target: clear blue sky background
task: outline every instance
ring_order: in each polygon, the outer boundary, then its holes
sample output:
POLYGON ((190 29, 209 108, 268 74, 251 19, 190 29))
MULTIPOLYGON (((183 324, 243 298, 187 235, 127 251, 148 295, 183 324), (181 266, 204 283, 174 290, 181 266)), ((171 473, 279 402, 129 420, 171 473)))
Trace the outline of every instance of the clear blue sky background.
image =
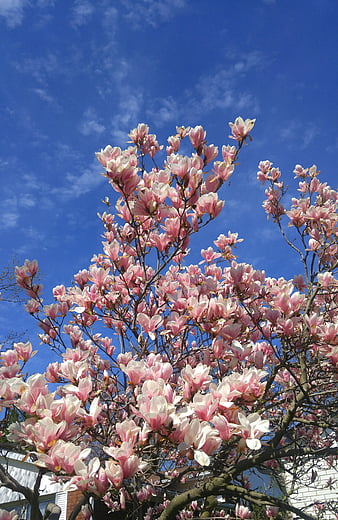
MULTIPOLYGON (((27 258, 39 260, 47 292, 45 300, 49 304, 51 287, 60 283, 70 284, 72 275, 88 265, 92 254, 100 250, 101 225, 95 213, 105 211, 101 199, 112 193, 99 173, 101 169, 94 157, 94 152, 108 144, 124 145, 130 128, 146 121, 162 143, 180 125, 203 124, 207 130, 209 143, 228 144, 229 124, 237 115, 257 119, 252 143, 243 151, 235 177, 222 194, 227 202, 222 216, 194 247, 207 247, 220 232, 237 231, 245 240, 238 251, 240 260, 249 262, 275 276, 289 276, 300 271, 294 257, 289 255, 272 223, 267 221, 261 206, 264 191, 255 180, 258 160, 268 159, 280 166, 293 187, 293 168, 296 162, 308 167, 316 163, 330 185, 337 186, 335 166, 338 152, 337 125, 337 52, 338 2, 333 0, 0 0, 0 180, 0 267, 16 256, 19 263, 27 258)), ((13 326, 13 309, 3 305, 0 320, 1 331, 13 326)), ((15 320, 19 328, 27 325, 22 313, 16 308, 15 320)))

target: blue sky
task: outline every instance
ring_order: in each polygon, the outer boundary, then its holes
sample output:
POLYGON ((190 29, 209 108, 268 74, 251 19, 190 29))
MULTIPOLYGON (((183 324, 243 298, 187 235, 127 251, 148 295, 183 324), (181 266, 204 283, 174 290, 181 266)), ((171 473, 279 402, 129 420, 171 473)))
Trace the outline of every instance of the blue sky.
MULTIPOLYGON (((92 254, 100 250, 101 225, 95 213, 105 211, 101 199, 111 194, 93 154, 107 144, 124 145, 129 129, 144 121, 165 145, 166 136, 174 134, 176 125, 203 125, 207 130, 209 143, 228 144, 229 124, 237 115, 257 119, 252 142, 242 153, 236 174, 222 194, 227 202, 222 216, 197 244, 206 248, 220 232, 237 231, 245 240, 238 250, 240 260, 249 262, 275 276, 298 274, 299 268, 282 243, 272 223, 267 221, 261 206, 264 191, 255 180, 258 160, 270 159, 285 173, 288 184, 293 185, 293 166, 298 163, 308 167, 316 163, 330 185, 336 186, 335 165, 338 153, 337 122, 337 47, 338 3, 332 0, 0 0, 0 180, 0 267, 7 264, 14 255, 20 263, 26 258, 39 260, 46 292, 45 301, 49 304, 51 287, 60 283, 70 284, 72 275, 88 265, 92 254)), ((13 326, 12 308, 3 306, 0 326, 3 331, 13 326)), ((22 312, 16 309, 16 322, 28 326, 22 312)))

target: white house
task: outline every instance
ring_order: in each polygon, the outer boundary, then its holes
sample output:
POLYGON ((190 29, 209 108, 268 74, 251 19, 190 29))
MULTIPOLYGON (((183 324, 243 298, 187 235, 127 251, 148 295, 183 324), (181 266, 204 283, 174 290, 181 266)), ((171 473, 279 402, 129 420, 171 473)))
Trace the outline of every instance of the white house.
MULTIPOLYGON (((24 460, 24 455, 11 452, 4 454, 0 453, 0 464, 4 466, 7 470, 21 485, 26 486, 32 489, 36 480, 38 469, 30 462, 24 460)), ((43 513, 46 506, 51 502, 60 506, 61 510, 60 520, 66 520, 67 516, 67 503, 69 500, 67 492, 62 490, 62 485, 52 482, 51 478, 47 474, 42 477, 41 488, 41 512, 43 513)), ((12 491, 0 485, 0 508, 8 510, 17 510, 20 520, 26 520, 29 516, 29 505, 22 495, 12 491)))
MULTIPOLYGON (((286 476, 285 480, 287 489, 290 494, 290 503, 294 506, 301 509, 305 508, 309 514, 321 520, 337 520, 338 506, 338 461, 336 460, 330 465, 324 460, 318 460, 314 463, 307 463, 304 461, 301 479, 298 479, 297 482, 293 482, 286 476), (325 510, 320 507, 324 502, 326 503, 325 510), (330 504, 337 509, 330 511, 330 504)), ((298 516, 294 515, 294 518, 298 520, 298 516)))

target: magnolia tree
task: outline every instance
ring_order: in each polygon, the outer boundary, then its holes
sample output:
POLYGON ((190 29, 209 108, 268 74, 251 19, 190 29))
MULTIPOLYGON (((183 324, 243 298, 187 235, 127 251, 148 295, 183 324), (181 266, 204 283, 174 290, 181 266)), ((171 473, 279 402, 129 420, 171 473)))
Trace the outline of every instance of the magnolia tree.
MULTIPOLYGON (((247 264, 237 262, 234 249, 240 239, 236 233, 221 234, 191 266, 189 262, 189 239, 217 217, 224 206, 218 191, 233 173, 241 146, 248 141, 255 120, 237 118, 230 126, 234 145, 222 146, 220 161, 218 147, 207 143, 205 129, 179 127, 176 134, 168 138, 166 154, 144 123, 130 132, 131 143, 126 149, 108 146, 97 154, 108 183, 119 194, 113 212, 106 197, 107 210, 100 217, 104 226, 103 251, 93 257, 91 265, 77 273, 70 287, 59 285, 54 288, 54 304, 44 305, 40 284, 35 281, 37 261, 28 261, 16 270, 18 284, 25 289, 30 299, 25 308, 40 323, 42 344, 61 356, 41 373, 25 376, 26 366, 33 354, 31 343, 19 343, 1 354, 0 405, 12 420, 3 423, 2 444, 22 451, 43 472, 52 472, 56 480, 84 494, 70 518, 75 518, 80 509, 89 517, 94 503, 101 502, 120 518, 154 520, 199 518, 252 519, 285 519, 294 514, 305 520, 338 514, 333 501, 295 508, 283 482, 297 483, 305 466, 309 469, 316 486, 315 464, 318 459, 333 467, 338 450, 335 435, 337 431, 338 296, 337 267, 337 192, 319 180, 316 167, 295 166, 294 173, 299 182, 299 191, 288 210, 281 204, 285 189, 280 170, 267 160, 259 164, 258 179, 265 187, 264 208, 300 261, 294 279, 273 278, 247 264), (191 146, 191 154, 179 153, 182 140, 184 152, 191 146)), ((17 490, 18 484, 1 465, 0 476, 3 485, 17 490)), ((39 482, 33 490, 19 488, 28 501, 37 502, 39 482)))

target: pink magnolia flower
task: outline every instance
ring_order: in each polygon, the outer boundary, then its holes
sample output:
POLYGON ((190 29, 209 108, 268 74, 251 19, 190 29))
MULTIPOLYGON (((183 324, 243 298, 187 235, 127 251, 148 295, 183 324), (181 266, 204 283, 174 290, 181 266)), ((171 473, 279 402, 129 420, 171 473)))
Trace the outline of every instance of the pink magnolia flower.
POLYGON ((204 145, 203 149, 204 159, 204 163, 207 164, 217 157, 218 153, 218 147, 212 144, 210 145, 204 145))
POLYGON ((82 409, 81 411, 82 402, 74 395, 66 395, 60 399, 55 399, 51 404, 51 408, 52 417, 56 422, 64 420, 69 424, 70 424, 74 421, 76 417, 81 415, 82 409))
POLYGON ((47 451, 55 444, 58 439, 66 439, 72 436, 75 432, 71 430, 65 421, 55 424, 51 418, 47 416, 37 421, 33 418, 27 420, 21 423, 15 423, 9 426, 10 435, 8 436, 10 440, 24 442, 33 446, 37 451, 42 452, 47 451))
POLYGON ((80 378, 77 385, 70 384, 63 387, 63 392, 70 393, 75 395, 82 401, 86 401, 92 390, 92 382, 91 377, 88 376, 80 378))
POLYGON ((141 395, 148 398, 151 398, 155 396, 164 396, 168 403, 173 403, 175 396, 175 392, 170 384, 166 384, 163 379, 151 380, 153 379, 148 379, 143 383, 140 396, 141 395))
POLYGON ((96 492, 95 483, 95 478, 100 467, 100 461, 98 457, 94 457, 87 462, 86 464, 83 460, 79 459, 74 463, 74 471, 75 475, 70 481, 70 485, 75 484, 76 488, 83 492, 96 492))
POLYGON ((189 157, 183 156, 178 155, 170 161, 171 165, 171 169, 172 173, 182 179, 186 177, 189 173, 189 171, 191 167, 191 160, 189 157))
POLYGON ((222 147, 222 155, 225 162, 228 162, 229 160, 232 162, 234 160, 236 156, 237 150, 236 146, 224 145, 222 147))
POLYGON ((251 512, 248 507, 246 507, 237 503, 235 507, 235 512, 236 518, 240 518, 241 520, 250 519, 252 518, 251 512))
POLYGON ((237 141, 241 141, 249 134, 253 127, 255 123, 256 119, 247 119, 244 121, 241 117, 237 117, 234 123, 229 122, 229 126, 230 126, 232 132, 232 136, 229 136, 237 141))
POLYGON ((231 342, 231 344, 230 348, 234 355, 235 359, 239 360, 240 361, 244 360, 247 356, 249 356, 252 351, 253 347, 253 343, 247 343, 244 347, 239 341, 235 340, 231 342))
POLYGON ((183 442, 181 442, 178 448, 182 452, 191 447, 194 451, 194 458, 201 466, 208 466, 210 463, 210 455, 214 453, 219 447, 222 441, 215 429, 211 427, 209 423, 205 421, 199 421, 199 419, 193 419, 192 421, 183 423, 182 425, 184 434, 183 442))
POLYGON ((198 200, 196 204, 196 212, 199 217, 205 214, 209 214, 213 218, 217 217, 221 211, 224 205, 224 202, 218 199, 217 193, 204 193, 198 200))
POLYGON ((192 367, 188 364, 182 369, 181 374, 182 379, 186 382, 186 389, 185 394, 189 397, 191 392, 196 392, 197 390, 205 388, 211 381, 210 371, 210 367, 199 362, 196 367, 192 367))
POLYGON ((93 400, 90 405, 90 407, 89 412, 84 415, 84 421, 87 427, 90 427, 95 425, 98 423, 101 412, 103 407, 100 403, 100 397, 96 396, 93 400))
POLYGON ((40 308, 40 302, 34 299, 30 299, 25 305, 26 311, 31 314, 37 313, 40 308))
POLYGON ((202 249, 201 251, 201 255, 207 263, 210 263, 214 261, 218 258, 221 257, 221 254, 214 251, 212 247, 207 248, 209 249, 202 249))
POLYGON ((7 366, 5 365, 0 367, 0 379, 5 379, 9 380, 13 378, 19 374, 21 368, 19 363, 18 363, 7 366))
POLYGON ((79 446, 76 445, 71 442, 66 442, 60 439, 59 439, 47 453, 37 453, 38 459, 37 464, 46 467, 52 471, 59 473, 61 470, 67 474, 72 474, 74 471, 74 466, 77 461, 87 458, 91 451, 90 448, 83 449, 79 446))
POLYGON ((303 276, 301 275, 295 275, 293 279, 293 282, 298 291, 302 291, 306 288, 306 284, 303 276))
POLYGON ((150 485, 147 485, 142 488, 136 493, 137 499, 141 502, 147 501, 152 495, 156 495, 154 488, 150 485))
POLYGON ((158 431, 167 421, 170 414, 173 410, 173 406, 168 403, 166 399, 163 395, 156 395, 150 398, 141 394, 137 399, 138 403, 138 409, 140 414, 145 420, 149 426, 153 431, 158 431))
POLYGON ((36 351, 32 353, 32 346, 30 342, 26 342, 26 343, 21 342, 19 343, 15 343, 13 347, 15 350, 17 354, 19 359, 26 362, 27 361, 34 355, 36 354, 36 351))
POLYGON ((190 129, 189 136, 191 142, 193 147, 197 150, 204 144, 206 136, 206 132, 203 128, 203 127, 199 125, 195 127, 190 129))
POLYGON ((177 152, 180 146, 181 140, 179 136, 177 135, 173 136, 169 136, 167 140, 169 144, 169 146, 167 146, 166 151, 167 155, 169 155, 177 152))
POLYGON ((214 164, 213 172, 216 174, 217 178, 221 179, 223 182, 229 179, 232 174, 234 171, 234 165, 229 161, 225 161, 221 162, 217 160, 214 164))
MULTIPOLYGON (((127 365, 120 363, 121 368, 123 372, 125 372, 128 376, 129 380, 132 385, 136 385, 146 378, 147 374, 147 369, 144 360, 139 361, 131 359, 127 365)), ((120 355, 119 358, 120 360, 120 355)))
POLYGON ((1 360, 3 364, 4 365, 8 367, 13 366, 11 365, 16 365, 18 360, 18 355, 16 351, 17 350, 8 350, 1 353, 1 360))
POLYGON ((134 445, 136 443, 141 430, 142 429, 138 426, 136 424, 133 419, 127 420, 127 419, 120 423, 117 423, 115 427, 116 431, 120 438, 122 442, 129 442, 134 445))
POLYGON ((301 165, 297 164, 292 172, 295 173, 295 178, 301 177, 302 178, 306 178, 307 176, 308 168, 304 169, 301 165))
POLYGON ((27 271, 30 275, 30 276, 34 276, 38 271, 38 264, 37 260, 29 261, 30 260, 25 260, 24 266, 27 271))
POLYGON ((94 481, 97 494, 98 493, 102 496, 104 495, 107 489, 108 485, 108 480, 107 475, 104 469, 105 468, 99 467, 97 472, 94 476, 94 481))
POLYGON ((101 150, 101 151, 96 153, 97 158, 104 168, 106 168, 108 163, 112 160, 115 159, 121 155, 121 149, 118 147, 113 147, 109 145, 102 149, 101 150))
POLYGON ((253 450, 257 450, 261 448, 261 443, 259 439, 263 434, 269 432, 269 420, 262 420, 258 413, 253 413, 246 416, 242 412, 238 413, 239 427, 241 432, 241 436, 246 440, 246 444, 249 448, 253 450))
POLYGON ((81 515, 83 516, 84 520, 91 520, 92 516, 92 512, 91 509, 88 504, 81 506, 81 515))
POLYGON ((173 372, 173 366, 168 362, 163 360, 159 354, 157 355, 151 353, 146 359, 147 374, 147 378, 156 380, 160 379, 166 382, 169 380, 173 372))
POLYGON ((179 313, 174 311, 170 314, 170 318, 169 320, 165 322, 165 332, 174 336, 179 335, 182 331, 183 330, 187 320, 185 316, 181 316, 179 313))
POLYGON ((31 415, 33 415, 40 412, 44 413, 44 410, 48 410, 53 399, 54 399, 53 394, 50 394, 45 380, 42 374, 34 374, 28 378, 26 382, 22 386, 21 392, 21 397, 19 403, 21 410, 26 412, 31 415))
POLYGON ((230 439, 232 435, 232 432, 230 428, 229 423, 227 419, 224 415, 215 415, 212 419, 212 421, 219 434, 221 438, 221 439, 226 441, 230 439))
POLYGON ((105 462, 105 473, 108 480, 108 481, 112 483, 114 487, 118 489, 122 486, 123 478, 123 472, 121 467, 119 463, 111 459, 105 462))
POLYGON ((193 398, 193 403, 192 401, 191 407, 199 419, 205 421, 210 421, 218 407, 218 400, 212 392, 206 394, 196 393, 193 398))
POLYGON ((154 315, 150 317, 143 313, 138 313, 137 318, 138 323, 142 326, 143 330, 147 333, 152 340, 155 340, 156 335, 155 334, 155 330, 162 324, 163 318, 159 315, 154 315))
POLYGON ((130 131, 129 136, 134 143, 137 144, 142 143, 149 133, 149 126, 143 123, 139 123, 137 127, 130 131))
POLYGON ((110 447, 104 448, 105 452, 119 462, 123 474, 123 478, 128 478, 133 475, 137 472, 141 463, 140 459, 134 452, 134 447, 132 443, 123 441, 120 447, 110 447))

